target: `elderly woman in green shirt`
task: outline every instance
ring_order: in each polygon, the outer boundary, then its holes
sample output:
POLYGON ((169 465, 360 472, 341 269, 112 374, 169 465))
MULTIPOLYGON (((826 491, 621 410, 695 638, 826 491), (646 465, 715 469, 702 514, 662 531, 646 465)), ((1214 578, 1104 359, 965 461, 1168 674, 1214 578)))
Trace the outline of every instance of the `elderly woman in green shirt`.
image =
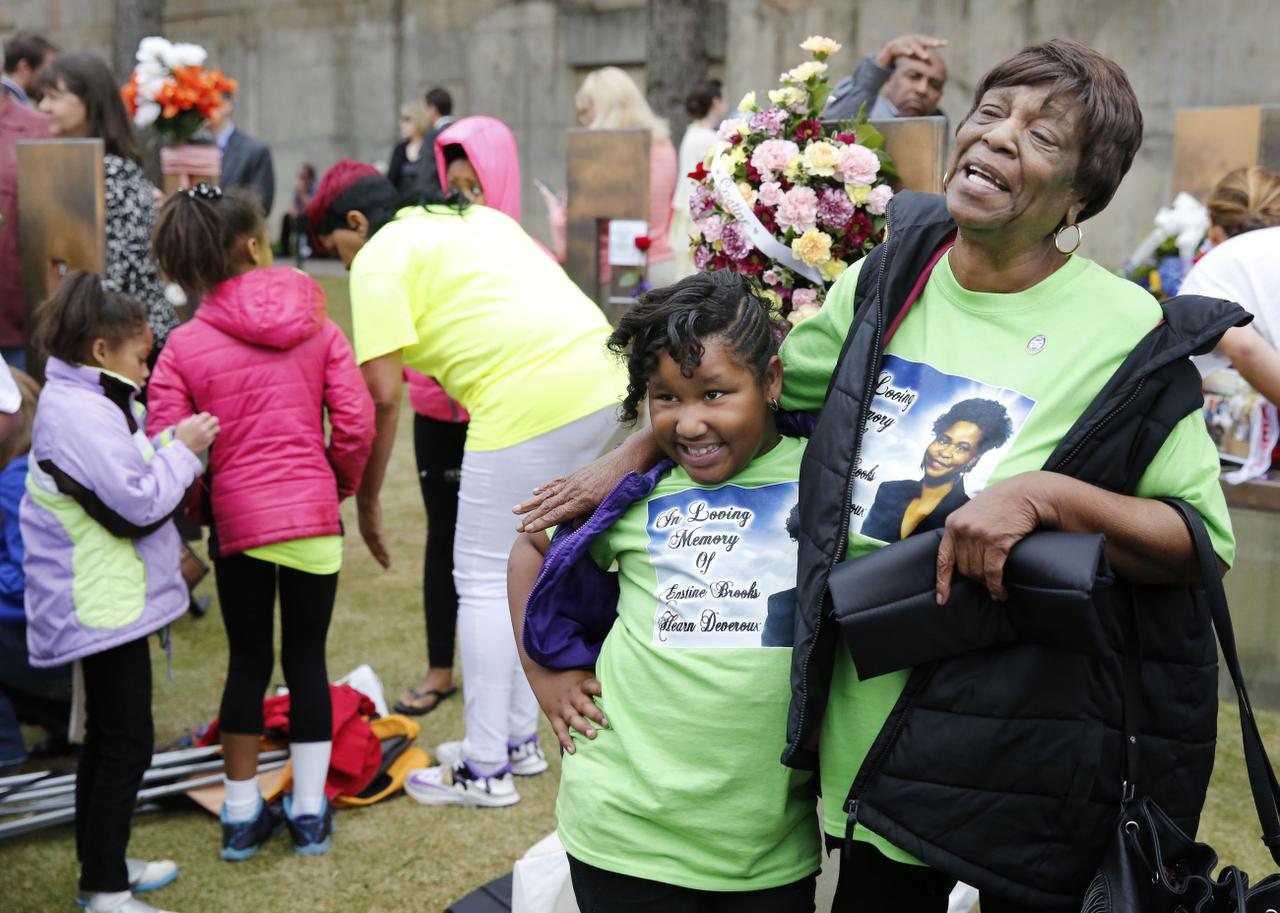
MULTIPOLYGON (((930 694, 928 719, 946 717, 948 726, 931 728, 900 701, 910 669, 862 681, 829 622, 823 631, 825 581, 833 563, 869 554, 887 544, 863 524, 883 482, 918 475, 938 432, 931 420, 955 404, 977 398, 1001 404, 1010 421, 1008 437, 965 469, 963 499, 923 526, 943 529, 936 570, 937 601, 947 603, 956 574, 979 581, 996 601, 1006 598, 1003 567, 1013 545, 1036 528, 1105 534, 1111 567, 1128 585, 1182 587, 1197 582, 1195 551, 1182 517, 1159 498, 1181 498, 1201 515, 1223 566, 1234 556, 1234 543, 1218 478, 1217 458, 1193 401, 1141 466, 1131 466, 1124 490, 1109 490, 1061 471, 1051 458, 1082 418, 1095 414, 1105 386, 1133 369, 1129 356, 1155 348, 1197 319, 1183 308, 1175 329, 1153 297, 1077 254, 1083 222, 1107 206, 1141 143, 1143 116, 1121 68, 1078 42, 1060 39, 1026 49, 985 74, 957 131, 943 198, 905 193, 889 207, 889 238, 883 247, 839 278, 819 315, 797 326, 783 346, 784 408, 821 413, 801 474, 801 550, 791 729, 784 763, 820 767, 829 845, 841 848, 841 877, 833 911, 944 911, 957 874, 980 883, 984 912, 1078 906, 1119 806, 1093 806, 1076 754, 1094 745, 1085 763, 1107 787, 1119 771, 1100 767, 1120 749, 1102 724, 1083 721, 1058 756, 1020 764, 1029 748, 1052 746, 1067 730, 1035 731, 1033 720, 1001 717, 1008 702, 997 698, 985 715, 1006 725, 1007 739, 988 738, 979 716, 959 716, 973 694, 930 694), (872 746, 899 759, 896 799, 913 807, 885 810, 874 828, 860 815, 857 791, 873 782, 872 746), (1074 800, 1097 826, 1029 804, 1062 788, 1086 791, 1074 800), (1040 885, 1028 873, 1038 864, 1045 873, 1040 885), (1003 776, 983 794, 976 785, 1003 776)), ((640 434, 592 466, 541 488, 521 506, 526 531, 558 523, 589 509, 622 473, 656 458, 652 440, 640 434)), ((1184 751, 1143 754, 1149 787, 1188 775, 1183 818, 1194 820, 1208 780, 1216 692, 1208 674, 1193 699, 1195 725, 1184 751), (1181 774, 1169 767, 1175 754, 1185 761, 1181 774)), ((1211 302, 1174 363, 1240 318, 1237 308, 1211 302)), ((1054 683, 1011 685, 1025 709, 1045 697, 1070 705, 1088 700, 1054 683)), ((981 696, 1007 669, 979 670, 976 658, 970 685, 981 696)), ((1191 627, 1187 638, 1213 636, 1191 627)))

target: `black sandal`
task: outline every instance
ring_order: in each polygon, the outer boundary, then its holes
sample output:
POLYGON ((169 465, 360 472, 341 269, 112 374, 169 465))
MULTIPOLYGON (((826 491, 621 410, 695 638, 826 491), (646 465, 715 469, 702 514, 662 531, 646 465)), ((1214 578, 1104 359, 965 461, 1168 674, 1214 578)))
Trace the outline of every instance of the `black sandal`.
POLYGON ((436 701, 427 706, 414 706, 397 701, 394 706, 395 713, 411 716, 420 716, 428 714, 436 709, 442 701, 455 694, 457 690, 456 685, 444 691, 433 689, 420 690, 415 688, 410 688, 409 693, 416 699, 420 700, 427 697, 434 696, 436 701))

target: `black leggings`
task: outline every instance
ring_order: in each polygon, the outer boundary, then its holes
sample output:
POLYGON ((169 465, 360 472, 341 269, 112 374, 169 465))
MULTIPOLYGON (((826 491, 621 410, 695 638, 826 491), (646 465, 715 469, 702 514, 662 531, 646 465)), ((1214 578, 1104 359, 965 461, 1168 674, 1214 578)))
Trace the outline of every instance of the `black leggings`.
MULTIPOLYGON (((947 913, 950 893, 957 881, 930 867, 910 864, 889 859, 874 846, 863 841, 854 841, 849 849, 841 853, 839 878, 830 913, 947 913)), ((1034 913, 1032 908, 1007 902, 984 893, 979 900, 982 913, 1034 913)), ((827 835, 828 850, 839 852, 839 842, 827 835)))
POLYGON ((290 740, 297 742, 329 741, 332 736, 332 715, 324 648, 335 599, 338 574, 315 575, 239 554, 215 560, 217 590, 229 644, 229 667, 220 712, 223 732, 256 735, 263 732, 263 699, 274 665, 273 627, 278 575, 281 621, 281 667, 290 692, 290 740))
POLYGON ((467 429, 467 424, 441 421, 414 414, 414 446, 421 491, 427 518, 427 536, 424 561, 423 596, 429 667, 448 668, 453 666, 458 599, 453 577, 453 553, 462 461, 467 429))
POLYGON ((816 873, 793 883, 769 889, 737 892, 712 892, 687 888, 612 872, 595 867, 569 856, 569 867, 576 900, 581 913, 813 913, 816 881, 816 873))
POLYGON ((152 682, 148 640, 144 637, 82 659, 85 697, 85 738, 78 765, 75 796, 76 814, 75 820, 77 857, 81 866, 80 889, 87 892, 121 892, 130 889, 125 859, 136 796, 153 751, 152 682))

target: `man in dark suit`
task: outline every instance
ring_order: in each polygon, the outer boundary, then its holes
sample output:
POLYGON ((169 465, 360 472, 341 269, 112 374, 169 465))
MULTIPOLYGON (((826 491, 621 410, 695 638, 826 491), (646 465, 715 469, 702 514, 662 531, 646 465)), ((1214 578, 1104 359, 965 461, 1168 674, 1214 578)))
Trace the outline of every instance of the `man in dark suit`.
POLYGON ((451 114, 453 105, 450 92, 437 86, 426 93, 425 100, 430 126, 424 138, 418 163, 419 187, 430 194, 439 194, 441 190, 441 183, 434 151, 436 137, 456 120, 451 114))
POLYGON ((225 189, 236 187, 247 187, 258 195, 265 213, 270 214, 275 192, 275 179, 270 149, 266 144, 246 134, 236 126, 232 118, 235 99, 233 95, 225 95, 222 108, 210 118, 210 127, 216 143, 222 153, 220 184, 225 189))

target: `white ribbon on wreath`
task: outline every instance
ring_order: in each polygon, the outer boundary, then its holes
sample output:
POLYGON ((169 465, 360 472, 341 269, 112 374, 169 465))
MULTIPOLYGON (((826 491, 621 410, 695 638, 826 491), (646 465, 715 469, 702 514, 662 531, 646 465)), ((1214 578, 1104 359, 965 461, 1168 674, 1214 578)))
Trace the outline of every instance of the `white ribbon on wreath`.
POLYGON ((808 279, 821 288, 825 283, 819 270, 801 261, 789 247, 779 241, 760 221, 742 194, 725 162, 725 151, 721 150, 713 159, 711 171, 714 186, 724 206, 743 227, 753 245, 766 256, 808 279))

